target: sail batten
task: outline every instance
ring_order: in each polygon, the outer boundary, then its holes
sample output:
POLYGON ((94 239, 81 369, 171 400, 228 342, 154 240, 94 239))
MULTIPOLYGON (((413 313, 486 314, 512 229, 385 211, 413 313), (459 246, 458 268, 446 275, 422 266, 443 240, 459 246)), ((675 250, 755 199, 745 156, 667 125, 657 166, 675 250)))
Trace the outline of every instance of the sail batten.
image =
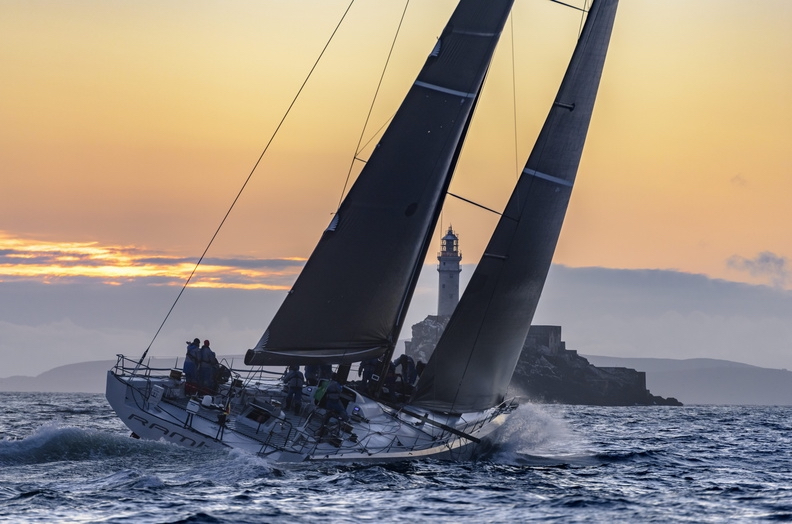
POLYGON ((463 98, 475 98, 476 93, 471 93, 459 91, 428 83, 424 82, 416 81, 414 85, 443 93, 462 97, 463 98))
POLYGON ((569 186, 573 186, 573 182, 568 180, 537 171, 532 169, 527 168, 523 170, 523 173, 555 183, 561 185, 569 186))
POLYGON ((377 356, 391 348, 397 338, 437 221, 456 161, 494 49, 511 8, 512 0, 461 0, 402 104, 309 258, 297 280, 267 329, 269 336, 246 355, 245 363, 249 365, 276 364, 297 364, 318 360, 327 363, 345 363, 377 356))
POLYGON ((458 413, 484 410, 502 403, 521 351, 549 269, 561 229, 582 153, 619 0, 594 0, 582 32, 553 105, 523 171, 477 267, 418 382, 411 404, 428 410, 458 413))

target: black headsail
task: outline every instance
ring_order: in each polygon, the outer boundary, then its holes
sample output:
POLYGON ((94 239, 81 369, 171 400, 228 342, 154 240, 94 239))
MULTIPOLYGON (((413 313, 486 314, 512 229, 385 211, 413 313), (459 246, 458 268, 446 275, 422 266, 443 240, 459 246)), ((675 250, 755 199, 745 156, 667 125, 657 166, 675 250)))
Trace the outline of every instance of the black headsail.
POLYGON ((467 127, 495 47, 512 5, 512 0, 462 0, 456 8, 435 47, 385 133, 319 242, 293 287, 256 347, 247 353, 245 363, 249 365, 279 365, 310 362, 347 363, 378 356, 396 341, 436 224, 467 127))
POLYGON ((448 412, 467 412, 483 410, 502 402, 529 328, 551 263, 577 171, 592 113, 615 16, 618 0, 595 0, 555 100, 523 172, 487 247, 467 287, 419 381, 412 404, 433 410, 448 412))

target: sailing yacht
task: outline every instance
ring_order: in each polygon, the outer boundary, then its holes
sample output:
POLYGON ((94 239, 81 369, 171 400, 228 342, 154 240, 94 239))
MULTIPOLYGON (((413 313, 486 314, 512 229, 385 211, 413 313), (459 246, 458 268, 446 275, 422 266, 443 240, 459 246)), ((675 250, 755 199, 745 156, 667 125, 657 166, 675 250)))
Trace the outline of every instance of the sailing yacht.
POLYGON ((385 133, 325 231, 289 293, 257 344, 244 355, 248 370, 235 370, 220 388, 194 394, 178 370, 155 369, 120 355, 107 378, 107 399, 115 411, 136 436, 197 448, 238 448, 281 462, 320 460, 349 461, 378 461, 420 458, 463 459, 472 456, 478 444, 492 434, 518 405, 505 395, 549 270, 583 149, 619 0, 593 1, 568 68, 534 148, 475 271, 415 387, 397 390, 389 379, 390 363, 488 68, 513 0, 461 0, 385 133), (336 366, 334 377, 302 386, 299 410, 285 410, 286 392, 271 368, 286 366, 336 366), (332 380, 341 384, 341 411, 333 411, 321 397, 332 380), (351 365, 365 361, 374 368, 365 382, 349 381, 351 365))

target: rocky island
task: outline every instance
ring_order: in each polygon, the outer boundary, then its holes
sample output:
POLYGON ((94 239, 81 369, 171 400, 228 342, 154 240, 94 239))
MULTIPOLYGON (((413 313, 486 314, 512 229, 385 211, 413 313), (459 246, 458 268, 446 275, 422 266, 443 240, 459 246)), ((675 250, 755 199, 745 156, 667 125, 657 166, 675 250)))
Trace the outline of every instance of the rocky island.
MULTIPOLYGON (((565 342, 561 340, 561 326, 533 325, 530 329, 511 382, 511 394, 524 397, 530 402, 609 406, 659 405, 682 406, 681 402, 672 397, 665 398, 651 394, 647 389, 645 372, 623 367, 596 367, 572 350, 567 350, 565 342)), ((405 342, 405 352, 417 362, 427 362, 448 320, 448 316, 430 316, 412 327, 412 339, 405 342)))

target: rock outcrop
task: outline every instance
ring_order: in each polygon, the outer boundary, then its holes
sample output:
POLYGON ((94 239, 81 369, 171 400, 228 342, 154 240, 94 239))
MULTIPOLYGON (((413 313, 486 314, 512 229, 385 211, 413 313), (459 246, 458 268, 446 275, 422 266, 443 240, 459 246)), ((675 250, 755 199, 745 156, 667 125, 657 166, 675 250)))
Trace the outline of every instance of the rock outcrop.
POLYGON ((412 326, 412 339, 405 341, 405 353, 409 356, 413 358, 416 363, 421 362, 426 363, 431 355, 450 317, 429 315, 422 321, 412 326))
POLYGON ((534 402, 613 406, 652 405, 682 405, 676 398, 665 398, 653 395, 646 389, 646 372, 623 367, 595 367, 573 350, 567 350, 561 336, 561 326, 531 326, 511 383, 512 394, 524 396, 534 402))
MULTIPOLYGON (((510 386, 512 395, 521 396, 532 402, 614 406, 649 405, 682 405, 676 398, 665 398, 653 395, 646 389, 646 376, 644 372, 622 367, 596 367, 572 350, 567 350, 561 336, 561 326, 531 326, 510 386)), ((428 316, 425 320, 412 326, 412 340, 406 342, 406 353, 416 361, 427 362, 447 322, 449 317, 428 316)))

